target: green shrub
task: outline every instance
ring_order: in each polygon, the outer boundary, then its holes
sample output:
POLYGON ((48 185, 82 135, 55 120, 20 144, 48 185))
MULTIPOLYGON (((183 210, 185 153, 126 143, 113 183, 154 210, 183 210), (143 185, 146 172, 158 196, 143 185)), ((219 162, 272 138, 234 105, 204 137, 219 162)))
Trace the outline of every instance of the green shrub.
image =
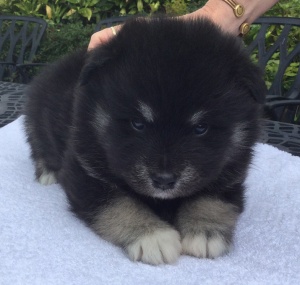
POLYGON ((68 24, 61 24, 50 26, 48 27, 45 39, 42 42, 38 54, 35 58, 34 62, 41 62, 46 63, 55 61, 63 55, 68 54, 78 49, 83 48, 87 48, 90 38, 94 30, 94 25, 85 25, 84 27, 82 23, 70 23, 68 24))
POLYGON ((280 0, 277 4, 273 6, 270 10, 265 13, 265 16, 269 16, 286 17, 296 17, 298 18, 300 14, 300 5, 299 0, 280 0))
POLYGON ((206 0, 187 0, 187 12, 190 13, 194 11, 195 11, 203 6, 204 6, 204 4, 208 1, 206 0))
POLYGON ((168 0, 89 0, 24 0, 21 2, 18 0, 0 0, 0 9, 2 14, 25 15, 39 17, 46 19, 51 24, 55 24, 63 22, 76 22, 80 21, 84 24, 95 23, 104 18, 123 15, 131 15, 139 13, 143 13, 152 14, 156 12, 164 12, 164 3, 168 0))
POLYGON ((45 14, 44 12, 43 14, 43 8, 47 0, 21 0, 23 1, 15 0, 0 0, 0 10, 2 14, 15 15, 27 16, 31 16, 43 18, 45 14))
POLYGON ((169 0, 171 1, 167 1, 164 6, 167 14, 176 15, 183 15, 187 13, 187 5, 185 1, 183 0, 169 0))

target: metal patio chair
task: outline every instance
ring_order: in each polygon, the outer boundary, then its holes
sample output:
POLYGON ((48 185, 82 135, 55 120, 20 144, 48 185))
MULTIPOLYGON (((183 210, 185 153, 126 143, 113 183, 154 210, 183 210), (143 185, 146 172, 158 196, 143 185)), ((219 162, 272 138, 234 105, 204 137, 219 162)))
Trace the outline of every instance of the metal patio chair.
POLYGON ((259 30, 257 36, 247 47, 250 52, 257 51, 257 60, 259 65, 264 69, 271 60, 274 60, 274 55, 276 54, 275 60, 279 62, 278 68, 275 72, 273 81, 268 91, 266 107, 267 107, 268 114, 272 120, 294 123, 294 119, 298 112, 300 113, 300 70, 299 66, 300 60, 300 43, 296 44, 292 49, 289 44, 291 32, 293 29, 300 33, 300 18, 265 17, 263 17, 255 21, 254 25, 259 25, 259 30), (298 65, 296 73, 293 78, 290 77, 290 83, 287 88, 283 88, 285 80, 287 79, 286 74, 291 64, 298 65), (268 43, 266 35, 271 36, 272 34, 273 38, 272 44, 268 43), (272 33, 276 27, 276 36, 273 36, 272 33))
POLYGON ((32 17, 0 15, 0 80, 10 79, 15 76, 20 76, 19 83, 27 83, 28 77, 25 72, 25 68, 40 65, 32 62, 37 51, 38 47, 47 27, 47 23, 42 19, 32 17))
POLYGON ((16 16, 0 15, 0 127, 5 125, 17 118, 20 115, 25 102, 25 98, 24 91, 26 87, 25 83, 29 81, 30 75, 27 69, 36 66, 40 66, 41 64, 32 62, 37 51, 38 47, 47 27, 47 23, 42 19, 30 17, 16 16), (13 80, 21 83, 8 82, 13 80))

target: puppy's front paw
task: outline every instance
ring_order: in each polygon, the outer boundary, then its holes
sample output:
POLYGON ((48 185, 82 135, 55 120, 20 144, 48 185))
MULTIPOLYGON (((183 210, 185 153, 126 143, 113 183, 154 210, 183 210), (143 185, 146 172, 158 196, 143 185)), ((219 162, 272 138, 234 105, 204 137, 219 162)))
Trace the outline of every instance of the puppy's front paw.
POLYGON ((178 214, 176 226, 181 234, 183 253, 186 254, 201 258, 215 258, 226 253, 230 248, 235 226, 240 212, 239 208, 236 205, 222 201, 222 200, 203 197, 199 197, 194 200, 190 200, 183 204, 178 214))
POLYGON ((145 263, 156 265, 166 263, 174 263, 178 258, 180 256, 181 250, 180 236, 178 232, 172 229, 158 229, 153 232, 143 236, 139 238, 133 243, 129 245, 126 249, 130 258, 134 261, 141 261, 145 263))
POLYGON ((46 186, 49 185, 57 183, 57 180, 54 172, 52 171, 45 171, 39 176, 38 181, 39 183, 46 186))
POLYGON ((184 237, 182 241, 182 249, 184 254, 191 255, 200 258, 215 258, 224 254, 228 251, 230 246, 228 242, 220 235, 210 236, 204 233, 198 233, 200 234, 193 235, 189 234, 184 237))
POLYGON ((56 183, 57 183, 56 173, 54 171, 50 170, 49 170, 44 161, 45 160, 40 159, 36 161, 35 166, 35 172, 36 180, 41 184, 46 186, 49 185, 56 183))

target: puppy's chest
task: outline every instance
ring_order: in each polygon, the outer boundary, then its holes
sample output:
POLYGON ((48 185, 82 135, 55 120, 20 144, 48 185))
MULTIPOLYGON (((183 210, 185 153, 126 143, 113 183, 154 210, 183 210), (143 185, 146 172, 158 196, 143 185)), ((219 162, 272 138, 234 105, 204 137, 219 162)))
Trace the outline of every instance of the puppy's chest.
POLYGON ((150 198, 146 198, 142 198, 143 203, 144 203, 151 208, 153 212, 163 220, 167 222, 172 224, 173 223, 179 208, 183 201, 183 199, 162 200, 150 198))

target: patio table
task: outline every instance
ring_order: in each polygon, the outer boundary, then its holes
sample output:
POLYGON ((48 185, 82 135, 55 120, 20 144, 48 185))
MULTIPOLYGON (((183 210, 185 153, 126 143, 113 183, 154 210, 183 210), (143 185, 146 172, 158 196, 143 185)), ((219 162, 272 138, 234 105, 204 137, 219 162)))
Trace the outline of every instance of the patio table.
POLYGON ((0 81, 0 128, 7 124, 13 121, 18 117, 19 117, 22 112, 24 106, 25 100, 25 90, 27 85, 25 84, 14 83, 8 82, 0 81))

